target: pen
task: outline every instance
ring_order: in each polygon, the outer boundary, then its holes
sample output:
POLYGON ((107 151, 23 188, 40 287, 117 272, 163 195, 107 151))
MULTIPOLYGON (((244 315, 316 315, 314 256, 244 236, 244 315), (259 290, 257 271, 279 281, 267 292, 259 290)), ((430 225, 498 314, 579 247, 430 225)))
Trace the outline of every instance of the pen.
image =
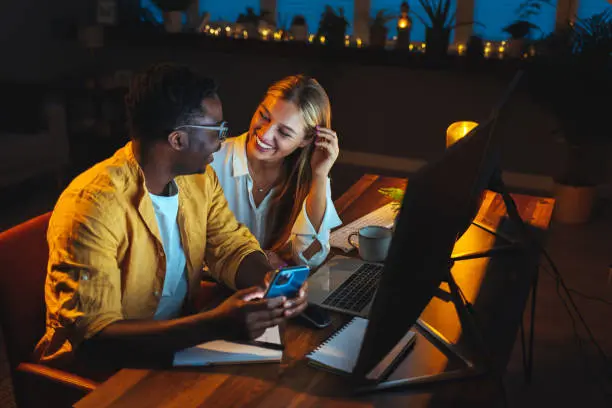
POLYGON ((248 343, 248 344, 265 348, 284 351, 284 345, 280 344, 266 342, 262 341, 253 340, 249 342, 248 343))

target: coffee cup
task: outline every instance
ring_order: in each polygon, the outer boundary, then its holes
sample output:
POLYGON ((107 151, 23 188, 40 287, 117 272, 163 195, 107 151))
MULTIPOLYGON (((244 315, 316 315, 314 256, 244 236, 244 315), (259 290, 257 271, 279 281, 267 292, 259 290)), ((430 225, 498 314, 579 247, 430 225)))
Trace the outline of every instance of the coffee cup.
POLYGON ((368 226, 361 228, 358 232, 354 232, 349 235, 348 240, 349 244, 354 247, 357 248, 360 256, 363 260, 371 262, 380 262, 385 260, 389 249, 393 234, 393 231, 389 228, 378 226, 368 226), (358 240, 354 240, 356 236, 358 240))

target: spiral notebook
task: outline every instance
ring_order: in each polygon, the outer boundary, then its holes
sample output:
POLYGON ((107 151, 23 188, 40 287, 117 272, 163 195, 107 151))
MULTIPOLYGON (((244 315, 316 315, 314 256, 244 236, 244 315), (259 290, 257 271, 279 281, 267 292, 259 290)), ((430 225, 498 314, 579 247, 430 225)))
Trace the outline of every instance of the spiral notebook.
MULTIPOLYGON (((356 364, 360 352, 361 346, 368 324, 368 320, 360 317, 356 317, 338 330, 316 349, 306 356, 310 361, 311 365, 341 374, 351 374, 356 364)), ((379 380, 387 376, 401 356, 406 352, 416 339, 414 331, 410 330, 406 334, 397 344, 365 378, 372 380, 379 380)))
POLYGON ((239 343, 221 340, 210 341, 175 353, 173 364, 175 366, 199 366, 254 363, 272 363, 281 361, 283 352, 281 346, 280 335, 278 326, 266 329, 263 335, 259 337, 249 344, 239 343))

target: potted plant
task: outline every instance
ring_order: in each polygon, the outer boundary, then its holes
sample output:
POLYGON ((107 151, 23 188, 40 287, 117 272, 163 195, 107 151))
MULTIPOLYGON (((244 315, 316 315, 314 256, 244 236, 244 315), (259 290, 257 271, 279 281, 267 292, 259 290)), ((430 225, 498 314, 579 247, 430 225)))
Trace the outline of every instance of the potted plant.
POLYGON ((503 31, 507 33, 511 36, 507 49, 507 55, 512 58, 519 58, 523 55, 525 48, 525 43, 526 39, 532 30, 539 29, 537 25, 524 20, 518 20, 503 28, 503 31))
POLYGON ((474 62, 478 62, 484 59, 484 53, 485 45, 483 39, 479 36, 475 35, 471 35, 468 40, 466 46, 466 58, 470 61, 474 62))
POLYGON ((258 34, 258 30, 259 26, 260 16, 255 13, 253 7, 246 7, 246 14, 240 13, 236 21, 236 29, 239 31, 246 31, 247 37, 252 38, 256 37, 258 34))
POLYGON ((390 187, 388 188, 380 188, 378 191, 392 200, 393 206, 395 211, 398 212, 401 206, 401 205, 405 191, 401 188, 390 187))
POLYGON ((333 47, 343 47, 344 45, 345 35, 348 24, 349 24, 344 15, 344 8, 339 8, 338 15, 331 6, 327 5, 320 21, 317 36, 318 39, 325 38, 324 43, 333 47))
POLYGON ((385 9, 377 11, 375 18, 371 19, 370 32, 370 41, 369 43, 370 47, 379 48, 385 48, 388 35, 388 31, 387 23, 394 19, 398 17, 387 13, 385 9))
POLYGON ((193 0, 151 0, 155 5, 162 10, 164 19, 164 26, 167 32, 172 33, 177 33, 182 31, 182 26, 183 12, 189 7, 193 0))
POLYGON ((306 20, 303 15, 297 15, 293 17, 290 28, 290 33, 294 40, 299 41, 303 41, 305 42, 308 38, 308 28, 306 20))
POLYGON ((565 152, 565 158, 560 172, 555 178, 555 220, 566 223, 585 223, 590 217, 595 200, 595 186, 604 181, 606 160, 612 134, 609 130, 609 106, 602 102, 609 100, 609 96, 612 92, 612 68, 610 53, 612 53, 612 20, 609 13, 603 13, 584 20, 579 20, 551 36, 541 45, 546 50, 542 61, 536 61, 529 71, 529 88, 535 98, 552 112, 557 121, 565 152))
POLYGON ((426 27, 426 55, 433 59, 443 59, 447 57, 451 31, 456 28, 461 26, 475 24, 472 21, 455 24, 455 12, 451 12, 451 0, 418 0, 426 14, 427 18, 423 18, 418 14, 411 11, 426 27))

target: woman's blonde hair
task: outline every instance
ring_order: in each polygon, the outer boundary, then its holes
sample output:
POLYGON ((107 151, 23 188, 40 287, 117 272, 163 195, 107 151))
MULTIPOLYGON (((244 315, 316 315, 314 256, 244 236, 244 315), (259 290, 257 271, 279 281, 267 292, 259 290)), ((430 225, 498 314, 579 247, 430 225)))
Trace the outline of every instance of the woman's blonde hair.
POLYGON ((316 135, 316 126, 331 128, 331 109, 328 96, 324 89, 315 79, 302 75, 294 75, 285 78, 273 84, 268 90, 265 96, 272 96, 296 105, 305 124, 305 140, 311 140, 305 147, 297 149, 284 159, 281 184, 272 198, 271 209, 267 222, 269 234, 263 246, 275 251, 282 251, 290 235, 292 227, 298 216, 311 187, 312 177, 310 162, 315 146, 312 141, 316 135))

